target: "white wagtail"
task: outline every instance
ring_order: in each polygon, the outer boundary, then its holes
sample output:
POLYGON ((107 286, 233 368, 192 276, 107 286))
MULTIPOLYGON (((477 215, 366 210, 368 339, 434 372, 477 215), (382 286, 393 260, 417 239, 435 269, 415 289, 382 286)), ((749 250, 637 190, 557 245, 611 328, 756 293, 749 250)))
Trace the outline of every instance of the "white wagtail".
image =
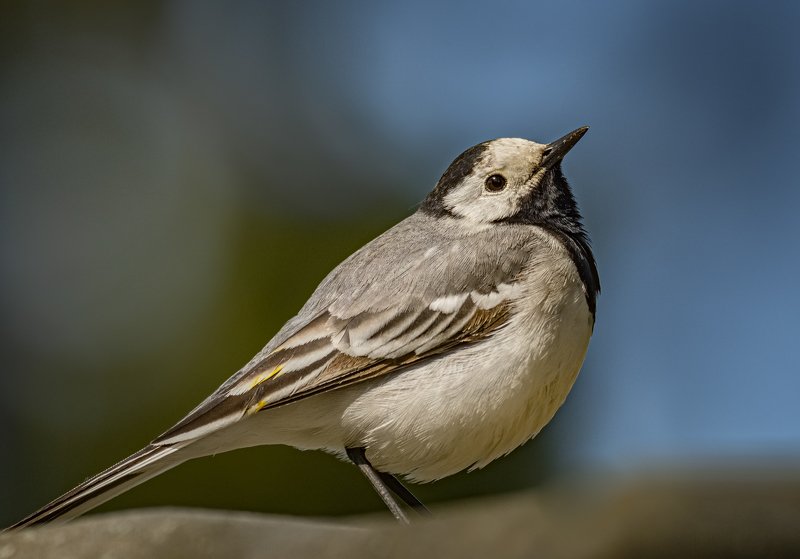
POLYGON ((588 130, 584 126, 547 145, 520 139, 499 138, 471 147, 455 159, 416 212, 351 255, 323 280, 308 301, 256 356, 182 420, 138 452, 88 480, 13 526, 22 527, 74 517, 186 460, 254 445, 283 444, 303 449, 321 449, 349 458, 361 469, 396 518, 407 523, 406 512, 395 497, 419 513, 427 510, 394 476, 401 475, 416 483, 436 480, 467 469, 481 468, 535 436, 563 403, 581 367, 593 329, 599 282, 596 266, 574 197, 561 169, 561 159, 588 130))

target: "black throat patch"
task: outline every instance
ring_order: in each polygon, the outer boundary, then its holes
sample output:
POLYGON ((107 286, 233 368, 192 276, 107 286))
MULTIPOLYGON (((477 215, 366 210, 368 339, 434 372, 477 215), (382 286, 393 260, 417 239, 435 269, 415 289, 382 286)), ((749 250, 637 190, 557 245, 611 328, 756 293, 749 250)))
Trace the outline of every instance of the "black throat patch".
POLYGON ((570 187, 562 171, 561 166, 557 165, 547 172, 537 187, 532 190, 527 198, 523 200, 518 212, 514 215, 501 221, 511 223, 520 223, 540 226, 555 236, 567 250, 580 275, 585 291, 587 303, 594 317, 596 306, 596 298, 600 291, 599 275, 586 231, 583 225, 580 213, 570 187))

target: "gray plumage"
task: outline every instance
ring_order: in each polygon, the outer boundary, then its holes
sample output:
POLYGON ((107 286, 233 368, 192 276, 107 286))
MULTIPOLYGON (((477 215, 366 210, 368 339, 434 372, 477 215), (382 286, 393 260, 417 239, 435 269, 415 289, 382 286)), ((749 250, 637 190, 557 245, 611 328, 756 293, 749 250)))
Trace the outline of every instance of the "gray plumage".
POLYGON ((161 472, 191 458, 259 444, 280 444, 326 450, 343 456, 346 449, 362 449, 367 460, 378 471, 425 482, 486 464, 534 436, 551 418, 568 393, 583 360, 594 323, 595 299, 599 286, 596 268, 574 200, 560 168, 561 158, 586 131, 582 128, 547 146, 519 139, 496 139, 471 148, 454 161, 418 211, 351 255, 325 278, 295 317, 244 367, 177 424, 138 453, 84 483, 14 526, 19 527, 77 515, 161 472))

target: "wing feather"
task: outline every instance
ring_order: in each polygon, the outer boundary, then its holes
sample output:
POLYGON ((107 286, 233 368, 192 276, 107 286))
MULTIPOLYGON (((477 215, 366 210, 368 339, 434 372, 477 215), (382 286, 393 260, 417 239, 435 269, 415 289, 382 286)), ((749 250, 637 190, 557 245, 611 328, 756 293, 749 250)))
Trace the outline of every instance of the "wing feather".
POLYGON ((461 305, 452 312, 442 312, 431 309, 429 305, 419 305, 414 309, 386 310, 371 314, 365 312, 348 319, 338 318, 327 311, 309 322, 262 359, 250 366, 245 374, 238 376, 235 383, 226 385, 172 428, 155 440, 153 444, 168 444, 187 440, 208 432, 209 427, 220 428, 237 421, 244 416, 292 402, 324 391, 347 386, 383 375, 398 372, 407 367, 432 358, 458 345, 474 343, 489 336, 507 321, 509 308, 506 299, 489 309, 479 308, 470 296, 458 296, 461 305))
POLYGON ((387 374, 395 374, 422 361, 432 359, 456 347, 485 340, 507 322, 511 304, 520 294, 519 279, 533 252, 530 228, 500 226, 479 232, 480 238, 463 238, 461 228, 447 232, 442 224, 435 224, 416 213, 354 253, 324 279, 303 308, 256 357, 174 427, 153 442, 163 444, 185 440, 238 421, 246 415, 387 374), (504 246, 504 251, 486 251, 485 246, 504 246))

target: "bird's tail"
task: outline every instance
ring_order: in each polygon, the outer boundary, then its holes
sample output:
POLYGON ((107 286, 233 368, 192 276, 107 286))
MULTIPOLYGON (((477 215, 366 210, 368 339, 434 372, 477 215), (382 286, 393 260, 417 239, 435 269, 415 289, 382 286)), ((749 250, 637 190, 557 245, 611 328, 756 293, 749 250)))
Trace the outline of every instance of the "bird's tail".
POLYGON ((17 529, 58 520, 65 520, 76 517, 139 484, 185 461, 187 457, 181 451, 181 446, 159 446, 149 445, 113 466, 90 478, 76 487, 10 527, 7 530, 17 529))

